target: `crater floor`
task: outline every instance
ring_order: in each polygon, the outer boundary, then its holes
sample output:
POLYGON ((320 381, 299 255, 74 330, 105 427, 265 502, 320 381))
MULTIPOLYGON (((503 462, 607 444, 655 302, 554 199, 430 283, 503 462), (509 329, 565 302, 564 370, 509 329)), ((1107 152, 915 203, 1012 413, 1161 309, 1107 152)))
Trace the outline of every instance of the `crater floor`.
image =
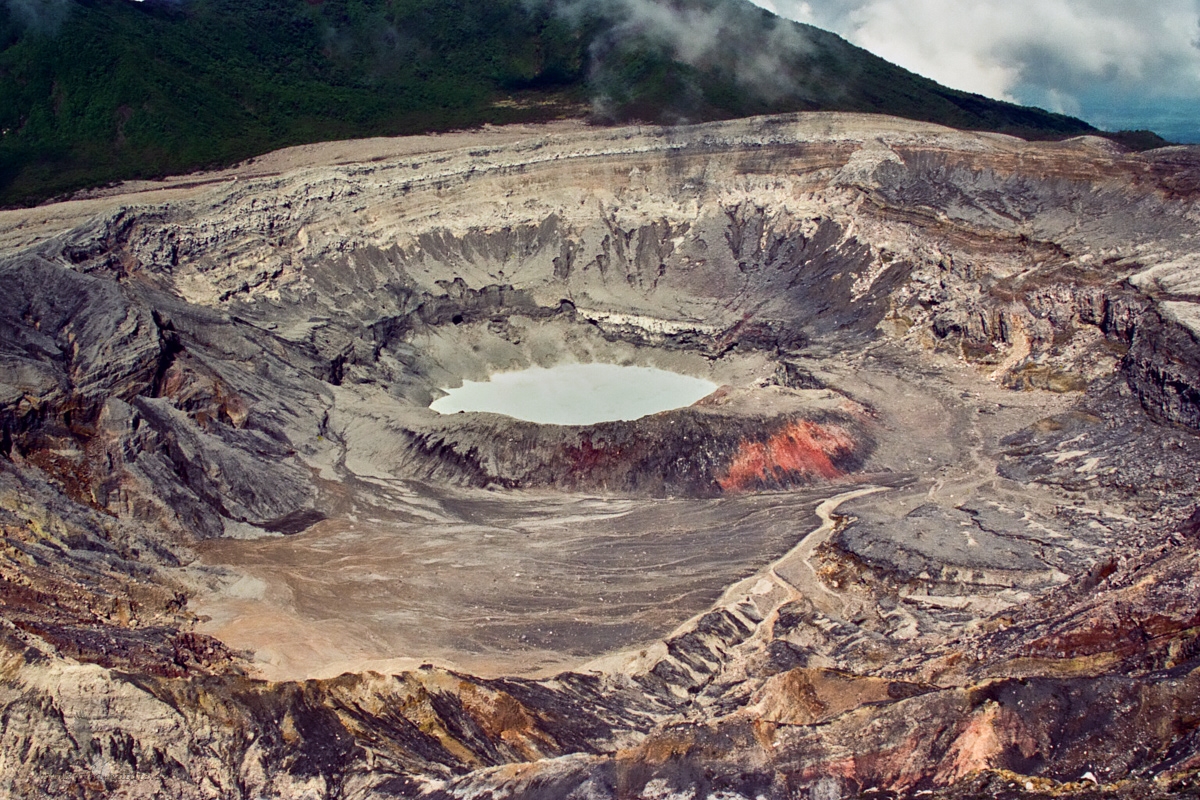
POLYGON ((388 671, 432 661, 483 676, 549 674, 614 652, 647 647, 713 604, 729 586, 783 554, 816 523, 813 492, 720 499, 640 501, 541 494, 506 499, 478 495, 427 497, 428 518, 420 523, 398 520, 387 506, 359 508, 348 518, 330 519, 295 537, 244 542, 220 539, 197 548, 205 564, 227 566, 243 577, 226 589, 198 595, 196 612, 213 618, 199 627, 235 648, 252 650, 264 675, 275 680, 336 676, 344 671, 388 671))

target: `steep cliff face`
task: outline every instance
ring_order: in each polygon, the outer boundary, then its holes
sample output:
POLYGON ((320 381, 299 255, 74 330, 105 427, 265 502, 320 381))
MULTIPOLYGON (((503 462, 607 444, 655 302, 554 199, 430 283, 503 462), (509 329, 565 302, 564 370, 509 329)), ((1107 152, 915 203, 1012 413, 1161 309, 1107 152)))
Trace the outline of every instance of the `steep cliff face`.
POLYGON ((353 143, 274 154, 238 169, 0 215, 0 360, 0 610, 3 656, 0 782, 13 796, 346 797, 814 797, 1003 794, 1151 797, 1185 790, 1197 776, 1196 457, 1200 457, 1197 152, 1185 147, 1134 155, 1093 139, 1039 145, 882 118, 814 114, 669 129, 540 128, 353 143), (629 422, 550 427, 487 414, 438 415, 427 406, 445 388, 503 370, 568 361, 652 365, 710 378, 722 388, 695 405, 629 422), (720 572, 694 553, 646 555, 658 525, 700 552, 752 531, 790 528, 787 544, 720 572), (455 666, 455 619, 477 627, 528 626, 485 679, 455 666), (614 643, 593 633, 621 613, 642 614, 634 595, 664 609, 651 638, 614 643), (377 563, 322 584, 295 547, 332 564, 377 563), (388 649, 396 628, 427 641, 440 658, 388 649), (275 658, 304 665, 302 679, 266 680, 275 658), (594 537, 606 557, 577 558, 571 539, 594 537), (273 635, 280 616, 326 639, 273 635), (340 678, 322 648, 356 653, 340 678), (272 570, 238 563, 243 538, 272 570), (664 576, 693 571, 724 583, 672 583, 664 576), (337 607, 351 597, 378 605, 360 615, 337 607), (412 574, 446 569, 449 578, 421 585, 412 574), (217 628, 248 643, 243 653, 216 637, 217 628), (581 576, 600 587, 579 601, 581 576))

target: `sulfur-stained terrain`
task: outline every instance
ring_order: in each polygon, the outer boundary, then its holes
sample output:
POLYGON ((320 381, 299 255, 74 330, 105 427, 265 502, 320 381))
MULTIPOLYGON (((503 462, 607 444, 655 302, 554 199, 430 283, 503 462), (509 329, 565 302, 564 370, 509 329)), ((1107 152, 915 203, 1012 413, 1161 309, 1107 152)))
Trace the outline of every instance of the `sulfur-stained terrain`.
POLYGON ((571 123, 292 148, 222 172, 112 187, 66 202, 0 213, 0 797, 603 799, 931 797, 1170 797, 1200 793, 1200 150, 1175 146, 1133 155, 1100 138, 1040 144, 869 115, 807 114, 674 128, 591 128, 571 123), (632 421, 553 427, 480 412, 440 415, 427 407, 444 389, 500 371, 589 361, 675 370, 721 386, 697 404, 632 421))

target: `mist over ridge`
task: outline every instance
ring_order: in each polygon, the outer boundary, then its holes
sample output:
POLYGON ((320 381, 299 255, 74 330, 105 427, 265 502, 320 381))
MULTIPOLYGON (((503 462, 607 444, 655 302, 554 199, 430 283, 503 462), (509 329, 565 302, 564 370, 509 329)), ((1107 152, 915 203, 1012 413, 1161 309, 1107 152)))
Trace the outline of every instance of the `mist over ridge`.
POLYGON ((759 5, 785 17, 825 28, 899 65, 954 88, 1079 116, 1106 130, 1149 128, 1174 141, 1200 142, 1200 120, 1195 112, 1200 103, 1200 4, 1193 0, 1169 0, 1144 4, 1089 0, 988 0, 967 4, 943 0, 817 0, 754 0, 759 5))

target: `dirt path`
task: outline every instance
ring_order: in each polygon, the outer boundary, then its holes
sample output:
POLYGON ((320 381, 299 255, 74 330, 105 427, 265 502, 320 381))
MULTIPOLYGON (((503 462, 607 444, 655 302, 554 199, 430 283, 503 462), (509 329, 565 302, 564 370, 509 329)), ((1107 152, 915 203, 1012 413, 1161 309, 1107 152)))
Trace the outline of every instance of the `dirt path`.
POLYGON ((830 589, 819 577, 811 560, 816 548, 825 542, 838 528, 841 523, 833 514, 841 504, 857 498, 890 490, 886 487, 868 486, 831 497, 817 506, 815 512, 822 521, 820 527, 809 533, 788 553, 774 563, 768 570, 769 576, 790 595, 786 602, 806 596, 823 612, 831 616, 844 616, 846 601, 841 594, 830 589), (788 570, 791 574, 787 579, 780 573, 780 569, 788 570))

